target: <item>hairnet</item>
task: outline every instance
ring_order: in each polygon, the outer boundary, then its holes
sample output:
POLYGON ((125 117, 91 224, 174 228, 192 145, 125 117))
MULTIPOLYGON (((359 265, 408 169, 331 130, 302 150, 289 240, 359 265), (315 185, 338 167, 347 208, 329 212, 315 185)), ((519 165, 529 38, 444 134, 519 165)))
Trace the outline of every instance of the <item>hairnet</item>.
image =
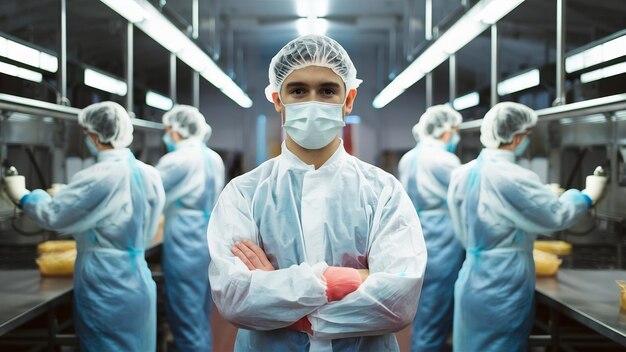
POLYGON ((78 116, 78 123, 92 133, 96 134, 101 143, 110 143, 115 149, 124 148, 131 144, 133 137, 133 127, 128 113, 120 104, 109 101, 89 105, 81 111, 78 116))
POLYGON ((212 135, 212 127, 208 124, 204 123, 203 128, 202 139, 205 144, 209 141, 212 135))
POLYGON ((537 122, 537 115, 533 110, 526 106, 518 103, 510 102, 503 102, 495 105, 487 112, 481 126, 481 135, 480 139, 482 144, 487 148, 496 148, 503 144, 508 144, 512 142, 515 135, 524 131, 534 126, 537 122))
POLYGON ((329 37, 317 35, 306 35, 297 38, 285 45, 272 59, 269 68, 269 84, 265 90, 266 98, 272 103, 272 93, 279 92, 283 82, 287 76, 295 70, 310 66, 317 66, 330 68, 334 72, 341 77, 346 86, 346 90, 355 89, 359 86, 362 81, 356 78, 357 71, 347 53, 339 43, 329 37))
POLYGON ((462 122, 462 115, 447 105, 437 105, 430 107, 422 114, 416 127, 417 132, 421 138, 427 136, 435 138, 441 137, 445 132, 450 131, 454 128, 459 126, 462 122))
POLYGON ((162 120, 164 125, 171 128, 172 130, 176 132, 184 139, 194 137, 199 138, 203 138, 204 136, 206 121, 204 117, 197 108, 186 105, 176 105, 169 111, 164 114, 162 120))

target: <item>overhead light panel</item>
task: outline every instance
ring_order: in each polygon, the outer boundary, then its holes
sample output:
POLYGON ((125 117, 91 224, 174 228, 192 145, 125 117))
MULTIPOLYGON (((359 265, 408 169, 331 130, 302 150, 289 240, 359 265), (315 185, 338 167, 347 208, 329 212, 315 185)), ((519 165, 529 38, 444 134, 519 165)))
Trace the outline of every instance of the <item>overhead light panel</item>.
MULTIPOLYGON (((200 49, 196 43, 189 38, 156 9, 146 1, 142 0, 117 0, 115 2, 132 3, 140 8, 143 19, 135 22, 136 26, 154 40, 170 52, 175 54, 182 61, 216 87, 224 92, 226 86, 229 94, 223 93, 236 102, 240 106, 247 108, 252 106, 252 102, 243 90, 227 75, 218 66, 204 51, 200 49)), ((119 14, 131 21, 127 16, 115 7, 108 4, 113 0, 100 0, 104 3, 108 5, 119 14)))
POLYGON ((614 76, 626 73, 626 61, 621 63, 617 64, 606 67, 596 70, 584 73, 580 77, 581 83, 587 83, 614 76))
POLYGON ((328 0, 296 0, 296 10, 299 17, 323 17, 327 16, 328 12, 328 0))
POLYGON ((128 0, 101 0, 104 4, 108 6, 127 20, 132 23, 141 22, 145 17, 145 13, 143 8, 138 4, 134 1, 128 0))
POLYGON ((507 79, 497 84, 497 91, 500 96, 506 95, 523 90, 533 87, 538 86, 540 82, 540 73, 538 69, 534 69, 524 73, 507 79))
POLYGON ((9 39, 8 38, 0 37, 0 56, 5 57, 14 61, 37 68, 39 68, 52 73, 56 72, 58 67, 58 62, 56 57, 47 53, 9 39))
POLYGON ((301 18, 297 20, 297 26, 299 35, 301 36, 310 34, 325 35, 328 28, 328 20, 321 18, 301 18))
POLYGON ((501 19, 525 0, 513 0, 501 1, 493 0, 484 7, 481 13, 481 21, 489 25, 497 23, 501 19))
POLYGON ((462 110, 479 105, 480 101, 480 97, 478 92, 473 92, 468 94, 464 95, 453 100, 452 105, 454 109, 458 111, 462 110))
POLYGON ((487 29, 491 24, 495 23, 522 3, 525 0, 482 0, 469 9, 464 15, 426 49, 401 73, 376 96, 372 104, 376 108, 382 108, 445 61, 451 55, 455 53, 487 29))
POLYGON ((613 60, 626 55, 626 35, 623 35, 575 54, 568 56, 565 61, 565 69, 567 73, 571 73, 613 60))
POLYGON ((0 73, 28 80, 39 83, 42 83, 43 77, 41 73, 30 70, 13 65, 4 62, 0 62, 0 73))
POLYGON ((117 95, 124 96, 127 94, 127 83, 112 77, 101 73, 91 69, 84 69, 84 81, 85 85, 117 95))
POLYGON ((170 98, 151 91, 147 91, 145 98, 145 103, 150 106, 166 111, 169 111, 173 106, 173 102, 170 98))

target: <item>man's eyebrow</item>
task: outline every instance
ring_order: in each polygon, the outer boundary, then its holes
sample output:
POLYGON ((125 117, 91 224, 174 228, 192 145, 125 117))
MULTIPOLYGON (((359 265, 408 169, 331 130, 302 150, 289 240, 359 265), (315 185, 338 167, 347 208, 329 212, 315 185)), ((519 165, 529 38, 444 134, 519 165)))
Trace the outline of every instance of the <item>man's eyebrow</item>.
MULTIPOLYGON (((289 82, 291 83, 287 83, 285 87, 287 88, 296 87, 301 87, 306 86, 306 87, 310 86, 310 84, 305 82, 289 82)), ((341 85, 335 82, 328 81, 330 82, 324 82, 320 84, 320 86, 325 87, 335 88, 339 88, 342 86, 341 85)))

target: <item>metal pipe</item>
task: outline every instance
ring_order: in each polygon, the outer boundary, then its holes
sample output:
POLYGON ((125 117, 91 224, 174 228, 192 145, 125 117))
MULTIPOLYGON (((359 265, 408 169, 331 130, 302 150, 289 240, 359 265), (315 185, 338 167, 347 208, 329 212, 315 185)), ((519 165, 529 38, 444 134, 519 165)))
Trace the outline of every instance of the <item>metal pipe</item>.
POLYGON ((490 99, 490 106, 493 107, 498 101, 497 85, 499 80, 498 42, 497 24, 492 24, 491 27, 491 76, 490 99))
POLYGON ((426 108, 431 107, 433 104, 433 86, 432 75, 433 75, 432 71, 426 74, 426 108))
POLYGON ((457 90, 456 83, 456 74, 457 76, 456 67, 456 55, 452 53, 449 57, 449 102, 452 103, 456 98, 456 88, 457 90))
POLYGON ((176 77, 176 56, 174 53, 170 53, 169 72, 169 92, 170 98, 175 104, 177 101, 177 96, 176 98, 177 89, 176 82, 177 84, 176 77))
POLYGON ((220 31, 221 23, 220 18, 221 4, 220 0, 215 0, 214 19, 214 37, 213 50, 214 54, 213 57, 214 61, 218 61, 221 55, 221 44, 220 31))
POLYGON ((192 37, 193 39, 197 39, 199 35, 199 4, 198 0, 192 0, 192 37))
POLYGON ((66 0, 59 0, 58 4, 59 4, 57 40, 57 58, 58 62, 57 81, 57 103, 61 104, 68 105, 67 90, 67 13, 66 0))
POLYGON ((394 25, 390 30, 389 36, 389 78, 391 79, 395 78, 396 73, 397 59, 396 55, 397 51, 397 31, 394 25))
POLYGON ((566 20, 567 20, 566 13, 566 0, 557 0, 557 28, 556 32, 557 36, 556 41, 557 48, 556 49, 556 98, 552 105, 555 106, 566 104, 565 83, 565 52, 566 20))
POLYGON ((192 102, 193 106, 199 109, 200 107, 200 76, 198 72, 194 71, 192 74, 192 102))
MULTIPOLYGON (((546 122, 558 120, 565 118, 570 118, 591 115, 601 113, 606 113, 623 110, 626 110, 626 93, 609 96, 557 106, 536 110, 540 122, 546 122)), ((482 122, 482 118, 461 123, 460 129, 464 131, 470 131, 480 128, 482 122)))
POLYGON ((429 42, 432 38, 432 31, 433 27, 432 22, 433 13, 432 0, 425 0, 425 39, 429 42))
MULTIPOLYGON (((27 114, 45 117, 49 117, 77 122, 77 117, 81 109, 37 100, 0 93, 0 111, 20 112, 27 114)), ((164 129, 161 123, 134 118, 133 117, 132 122, 137 129, 158 131, 164 129)))
POLYGON ((134 52, 134 25, 128 21, 126 28, 125 45, 125 52, 124 65, 125 77, 128 87, 126 97, 126 108, 129 113, 134 118, 134 52))

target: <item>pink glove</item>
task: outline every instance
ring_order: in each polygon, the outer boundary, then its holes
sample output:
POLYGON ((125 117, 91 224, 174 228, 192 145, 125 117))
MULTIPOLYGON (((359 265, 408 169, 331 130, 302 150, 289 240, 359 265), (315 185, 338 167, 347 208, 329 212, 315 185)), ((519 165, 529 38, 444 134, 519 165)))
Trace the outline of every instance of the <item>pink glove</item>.
POLYGON ((352 268, 336 267, 329 266, 323 274, 326 281, 327 287, 326 294, 329 302, 341 300, 342 298, 358 289, 362 282, 361 276, 357 269, 352 268))
POLYGON ((305 316, 300 319, 288 327, 290 329, 296 330, 301 332, 305 332, 311 334, 313 334, 310 321, 308 320, 307 316, 305 316))

